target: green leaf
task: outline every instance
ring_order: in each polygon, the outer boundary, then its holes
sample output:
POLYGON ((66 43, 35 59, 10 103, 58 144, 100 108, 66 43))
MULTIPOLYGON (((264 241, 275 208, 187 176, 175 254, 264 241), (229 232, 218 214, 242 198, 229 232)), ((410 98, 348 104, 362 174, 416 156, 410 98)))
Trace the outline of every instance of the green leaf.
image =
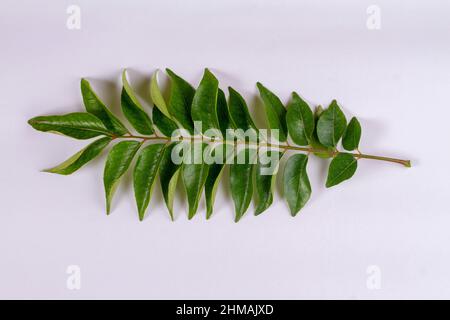
POLYGON ((226 166, 223 164, 219 164, 215 163, 210 166, 207 178, 205 184, 205 195, 207 212, 206 215, 206 219, 210 218, 213 212, 213 207, 215 199, 221 176, 222 176, 223 170, 226 166))
POLYGON ((229 87, 229 109, 230 119, 232 124, 235 129, 239 128, 244 130, 244 131, 251 128, 257 130, 257 128, 254 123, 249 112, 245 99, 235 90, 231 87, 229 87))
MULTIPOLYGON (((215 163, 210 165, 207 178, 205 184, 206 215, 206 219, 210 218, 213 212, 214 202, 216 198, 217 189, 219 185, 220 179, 222 176, 223 170, 225 167, 226 159, 226 155, 224 155, 223 163, 215 163)), ((224 140, 226 136, 226 130, 231 128, 230 125, 230 118, 229 120, 227 101, 224 92, 220 88, 219 90, 217 98, 217 113, 219 120, 220 129, 222 133, 224 140)), ((223 144, 219 147, 222 148, 223 144)), ((215 150, 211 151, 215 153, 215 150)))
POLYGON ((185 129, 191 134, 194 134, 194 125, 191 116, 191 107, 193 98, 195 93, 195 89, 186 81, 180 77, 171 70, 167 68, 166 71, 169 76, 171 80, 171 91, 169 101, 169 110, 173 118, 185 129))
POLYGON ((152 123, 150 118, 143 108, 136 96, 133 90, 129 84, 126 77, 126 68, 122 74, 123 89, 121 95, 121 102, 122 110, 124 114, 127 119, 138 133, 146 135, 152 135, 154 132, 152 127, 152 123))
POLYGON ((320 143, 327 147, 335 148, 338 142, 342 136, 346 128, 346 120, 345 116, 338 105, 336 101, 337 100, 333 100, 329 107, 320 115, 317 125, 317 135, 320 143))
POLYGON ((162 158, 159 171, 160 181, 162 191, 165 202, 168 209, 171 220, 174 220, 173 211, 173 202, 177 183, 181 166, 172 162, 171 156, 173 148, 177 145, 177 143, 173 143, 167 146, 162 158))
POLYGON ((230 184, 232 197, 235 205, 235 222, 239 221, 247 210, 250 204, 252 198, 253 192, 253 174, 255 166, 250 149, 247 148, 239 152, 245 153, 245 163, 237 163, 238 156, 236 156, 234 163, 230 165, 230 184))
POLYGON ((218 89, 217 106, 217 113, 219 124, 220 130, 222 134, 223 139, 225 139, 226 135, 226 130, 231 128, 231 125, 229 116, 227 103, 226 98, 224 92, 220 89, 218 89))
POLYGON ((302 146, 305 146, 309 144, 314 130, 314 116, 312 111, 308 105, 297 93, 293 92, 292 95, 292 99, 288 107, 286 117, 287 126, 290 136, 295 144, 302 146))
POLYGON ((304 206, 311 196, 311 187, 306 169, 308 160, 307 156, 303 154, 295 154, 288 159, 285 167, 283 179, 284 193, 290 209, 292 216, 295 216, 304 206))
POLYGON ((161 133, 167 137, 171 137, 173 132, 178 129, 178 127, 175 122, 168 118, 156 107, 153 108, 152 116, 154 124, 158 129, 161 133))
POLYGON ((188 156, 190 158, 182 165, 182 176, 187 195, 189 208, 188 218, 192 219, 197 211, 199 202, 208 174, 209 166, 203 160, 203 151, 208 145, 205 143, 195 143, 191 145, 189 152, 185 156, 185 160, 188 156))
POLYGON ((357 167, 357 161, 353 155, 348 153, 340 153, 335 157, 334 157, 329 166, 328 175, 326 183, 327 188, 334 186, 344 181, 349 179, 353 176, 356 171, 357 167))
POLYGON ((198 121, 202 123, 201 133, 205 133, 209 129, 220 129, 218 122, 217 111, 218 82, 214 75, 206 68, 203 77, 195 94, 192 103, 191 114, 193 122, 198 121))
POLYGON ((345 150, 350 151, 354 151, 352 150, 358 149, 361 136, 361 126, 359 122, 356 117, 353 117, 350 121, 347 127, 342 140, 342 144, 345 150))
POLYGON ((105 190, 106 200, 106 205, 107 215, 110 212, 111 202, 116 189, 120 180, 120 179, 127 170, 131 163, 134 156, 141 145, 141 143, 136 141, 121 141, 114 146, 109 153, 107 158, 103 176, 105 190))
POLYGON ((44 170, 45 172, 61 174, 62 175, 69 175, 76 171, 84 165, 93 159, 100 154, 103 149, 109 144, 112 139, 109 137, 105 137, 97 140, 93 142, 78 152, 62 163, 55 167, 48 169, 44 170))
POLYGON ((273 93, 265 87, 258 81, 257 85, 262 99, 264 103, 265 107, 266 114, 270 129, 274 129, 279 130, 279 141, 283 142, 287 140, 286 110, 279 98, 273 93))
POLYGON ((283 152, 267 150, 265 153, 266 160, 273 159, 265 163, 258 161, 255 174, 255 182, 257 198, 257 206, 255 210, 255 215, 258 215, 265 211, 273 202, 273 191, 276 180, 276 176, 275 169, 278 170, 279 161, 283 155, 283 152), (272 160, 276 159, 276 161, 272 160))
POLYGON ((89 139, 101 135, 110 135, 112 134, 98 118, 91 114, 87 113, 70 113, 65 115, 45 116, 41 116, 30 119, 28 122, 34 129, 45 132, 59 133, 76 139, 89 139))
POLYGON ((315 108, 314 117, 314 121, 315 125, 313 131, 310 142, 311 147, 316 150, 320 150, 314 152, 314 155, 320 158, 331 158, 334 148, 330 148, 326 147, 319 142, 317 135, 317 124, 318 120, 323 112, 323 109, 320 105, 315 108))
POLYGON ((112 132, 116 135, 121 136, 129 132, 126 128, 111 112, 99 98, 96 94, 91 87, 89 82, 85 79, 81 79, 81 90, 84 104, 87 111, 95 116, 102 121, 105 126, 108 130, 112 132))
POLYGON ((156 70, 153 74, 151 79, 150 86, 150 92, 151 98, 154 104, 164 115, 170 119, 172 119, 172 118, 165 101, 158 84, 158 78, 157 78, 159 70, 156 70))
POLYGON ((135 197, 139 214, 139 218, 142 222, 143 219, 150 200, 154 184, 164 152, 165 144, 151 144, 144 148, 140 153, 137 160, 133 176, 135 197))

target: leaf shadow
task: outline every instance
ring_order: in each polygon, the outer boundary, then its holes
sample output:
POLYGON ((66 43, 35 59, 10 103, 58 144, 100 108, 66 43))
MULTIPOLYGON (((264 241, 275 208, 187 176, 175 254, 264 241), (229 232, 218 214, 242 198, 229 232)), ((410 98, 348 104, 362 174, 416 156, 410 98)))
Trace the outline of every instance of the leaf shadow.
POLYGON ((87 78, 91 85, 94 91, 115 116, 122 121, 126 125, 126 120, 122 112, 121 107, 121 98, 120 100, 121 92, 121 81, 111 80, 107 80, 112 78, 116 79, 120 78, 120 72, 115 72, 112 77, 107 79, 103 78, 87 78))
POLYGON ((150 91, 150 85, 151 75, 156 69, 152 70, 151 73, 144 73, 137 70, 131 68, 127 68, 127 78, 130 85, 133 89, 139 100, 147 111, 152 105, 150 91))
POLYGON ((215 68, 209 68, 209 69, 220 81, 219 85, 222 90, 226 93, 227 93, 229 85, 230 86, 239 86, 240 82, 242 81, 232 74, 215 68))

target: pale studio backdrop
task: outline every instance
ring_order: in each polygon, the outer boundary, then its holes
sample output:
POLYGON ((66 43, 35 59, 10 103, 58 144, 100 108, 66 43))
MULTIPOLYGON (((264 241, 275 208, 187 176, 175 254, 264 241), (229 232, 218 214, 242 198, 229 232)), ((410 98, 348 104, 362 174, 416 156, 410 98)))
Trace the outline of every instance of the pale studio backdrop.
POLYGON ((87 1, 11 1, 0 2, 0 89, 0 138, 2 149, 0 160, 0 298, 412 298, 450 298, 450 268, 449 163, 450 13, 449 1, 247 1, 87 1), (232 85, 246 97, 255 116, 261 120, 261 109, 255 110, 256 82, 261 81, 286 102, 294 89, 312 104, 327 104, 336 97, 348 116, 359 116, 363 129, 361 149, 368 153, 412 159, 413 166, 410 170, 394 164, 362 160, 354 179, 330 190, 324 188, 326 164, 321 160, 311 160, 309 169, 313 192, 312 199, 296 218, 290 217, 286 203, 277 195, 270 210, 255 218, 251 208, 238 224, 233 222, 233 207, 229 191, 221 185, 212 219, 206 222, 203 202, 195 219, 187 221, 185 196, 175 199, 176 222, 170 222, 158 186, 144 222, 138 221, 129 178, 118 191, 110 217, 105 215, 102 177, 104 156, 69 177, 40 173, 41 169, 57 164, 81 148, 85 142, 35 131, 25 123, 32 116, 82 111, 79 78, 88 77, 109 106, 119 110, 120 72, 128 66, 130 82, 137 88, 141 101, 148 101, 148 78, 156 68, 170 67, 196 86, 206 66, 220 78, 222 88, 232 85), (80 287, 67 286, 67 279, 79 273, 80 287), (69 19, 79 9, 79 25, 69 19))

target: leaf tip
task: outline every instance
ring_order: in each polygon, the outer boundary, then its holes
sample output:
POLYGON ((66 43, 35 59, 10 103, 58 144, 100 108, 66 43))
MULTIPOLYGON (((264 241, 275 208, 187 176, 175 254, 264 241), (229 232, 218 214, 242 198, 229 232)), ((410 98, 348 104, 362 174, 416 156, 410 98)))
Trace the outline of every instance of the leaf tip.
POLYGON ((126 76, 127 70, 127 68, 123 68, 122 75, 122 82, 126 81, 127 80, 126 76))
POLYGON ((55 170, 55 168, 50 168, 46 169, 42 169, 40 172, 46 173, 50 173, 64 175, 68 175, 71 173, 65 173, 62 171, 55 170))
POLYGON ((36 122, 36 117, 30 119, 26 122, 31 126, 33 126, 36 122))
POLYGON ((325 183, 326 188, 330 188, 336 185, 337 184, 330 182, 332 181, 326 181, 326 185, 325 183))
POLYGON ((81 78, 80 83, 82 90, 85 87, 89 87, 90 85, 89 81, 85 78, 81 78))
POLYGON ((166 73, 170 76, 174 75, 174 72, 169 68, 165 68, 166 73))
POLYGON ((107 195, 106 204, 106 214, 109 215, 111 211, 111 203, 110 198, 109 200, 107 195))

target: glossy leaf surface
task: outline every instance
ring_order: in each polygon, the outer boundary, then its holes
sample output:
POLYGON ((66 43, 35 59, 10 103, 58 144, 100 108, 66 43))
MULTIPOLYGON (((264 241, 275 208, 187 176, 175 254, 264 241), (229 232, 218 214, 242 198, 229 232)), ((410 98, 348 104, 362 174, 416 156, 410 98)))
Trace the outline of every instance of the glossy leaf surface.
POLYGON ((191 107, 193 98, 195 93, 195 89, 187 82, 168 68, 166 71, 169 76, 171 80, 171 89, 169 101, 169 110, 173 118, 180 124, 182 128, 186 129, 189 133, 194 134, 194 127, 193 122, 191 116, 191 107))
POLYGON ((196 143, 192 145, 189 151, 189 155, 184 155, 189 158, 188 163, 184 163, 182 169, 182 173, 183 181, 187 195, 189 208, 188 214, 188 218, 191 219, 193 218, 197 211, 200 198, 208 175, 209 165, 208 165, 202 161, 202 157, 204 149, 208 146, 204 143, 196 143))
POLYGON ((140 147, 141 143, 136 141, 121 141, 114 146, 109 153, 107 158, 105 167, 104 172, 104 184, 106 199, 106 210, 108 215, 110 211, 112 199, 121 177, 123 176, 129 167, 132 161, 134 156, 140 147))
POLYGON ((158 74, 159 70, 156 70, 153 74, 151 79, 150 86, 150 93, 153 103, 164 115, 170 119, 172 118, 167 105, 164 98, 159 86, 158 79, 158 74))
POLYGON ((349 179, 353 176, 356 171, 357 167, 357 161, 353 155, 348 153, 340 153, 335 157, 334 157, 330 164, 326 184, 327 188, 334 186, 344 181, 349 179))
POLYGON ((239 221, 247 210, 250 204, 253 194, 253 174, 255 167, 254 160, 252 156, 252 151, 247 148, 245 150, 239 151, 245 154, 245 163, 237 163, 237 156, 234 163, 230 165, 230 184, 232 197, 235 205, 235 222, 239 221))
POLYGON ((318 120, 317 125, 317 133, 318 139, 322 145, 332 148, 336 147, 338 142, 342 136, 346 128, 346 120, 345 116, 335 100, 333 100, 329 107, 321 114, 318 120))
POLYGON ((156 107, 154 107, 152 112, 152 116, 154 124, 163 135, 167 137, 171 137, 174 132, 178 129, 178 127, 175 122, 168 118, 156 107))
POLYGON ((133 90, 129 84, 126 77, 126 70, 124 70, 122 75, 122 79, 123 87, 121 95, 121 102, 122 110, 124 114, 127 119, 138 133, 146 135, 151 135, 154 133, 151 120, 148 114, 144 110, 142 106, 136 96, 133 90))
POLYGON ((262 99, 264 103, 267 120, 269 124, 270 129, 274 129, 278 130, 279 137, 279 141, 283 142, 287 140, 286 110, 281 101, 276 95, 265 87, 258 81, 257 85, 262 99))
POLYGON ((97 140, 93 142, 78 152, 62 163, 55 167, 48 169, 44 170, 45 172, 61 174, 62 175, 68 175, 73 173, 100 154, 103 149, 110 143, 111 139, 110 137, 105 137, 97 140))
POLYGON ((279 162, 283 154, 282 152, 268 150, 265 153, 265 159, 272 159, 263 164, 263 161, 259 161, 256 167, 255 176, 255 181, 257 200, 257 205, 255 211, 255 215, 258 215, 265 211, 268 207, 269 208, 273 201, 273 191, 276 179, 279 162))
POLYGON ((218 81, 212 73, 206 68, 203 77, 196 91, 192 103, 191 114, 193 122, 198 121, 201 125, 201 133, 205 133, 206 130, 211 129, 220 129, 218 122, 217 111, 218 83, 218 81))
POLYGON ((286 199, 291 212, 291 215, 294 216, 302 209, 309 199, 311 195, 311 186, 306 169, 308 161, 308 157, 303 154, 295 154, 289 158, 286 164, 283 177, 283 187, 286 199))
POLYGON ((350 151, 354 151, 352 150, 358 149, 361 136, 361 126, 359 122, 356 117, 353 117, 350 121, 347 127, 342 140, 342 144, 345 150, 350 151))
POLYGON ((177 144, 178 143, 172 143, 167 146, 162 158, 159 171, 160 181, 161 188, 166 205, 168 209, 171 220, 174 220, 173 209, 173 201, 175 197, 175 192, 178 179, 181 168, 181 165, 174 163, 171 158, 172 154, 172 151, 177 144))
POLYGON ((310 145, 311 138, 314 130, 314 116, 312 111, 308 105, 295 91, 292 95, 292 98, 288 106, 286 117, 287 126, 290 136, 295 144, 302 146, 310 145))
POLYGON ((150 200, 153 188, 164 151, 165 144, 150 144, 141 150, 136 163, 134 171, 133 178, 135 197, 138 209, 139 218, 142 222, 143 219, 150 200))
POLYGON ((88 113, 70 113, 65 115, 45 116, 40 116, 30 119, 28 122, 34 129, 45 132, 59 133, 76 139, 88 139, 102 135, 113 135, 104 125, 103 122, 93 115, 88 113))
POLYGON ((247 106, 246 102, 242 96, 235 90, 231 87, 229 87, 229 109, 230 119, 232 124, 234 128, 239 128, 245 130, 252 128, 256 130, 256 127, 252 119, 247 106))
POLYGON ((87 111, 95 116, 102 121, 106 128, 110 131, 116 135, 120 136, 128 133, 128 131, 118 118, 114 116, 111 112, 100 99, 94 91, 86 79, 81 79, 81 90, 84 104, 87 111))

